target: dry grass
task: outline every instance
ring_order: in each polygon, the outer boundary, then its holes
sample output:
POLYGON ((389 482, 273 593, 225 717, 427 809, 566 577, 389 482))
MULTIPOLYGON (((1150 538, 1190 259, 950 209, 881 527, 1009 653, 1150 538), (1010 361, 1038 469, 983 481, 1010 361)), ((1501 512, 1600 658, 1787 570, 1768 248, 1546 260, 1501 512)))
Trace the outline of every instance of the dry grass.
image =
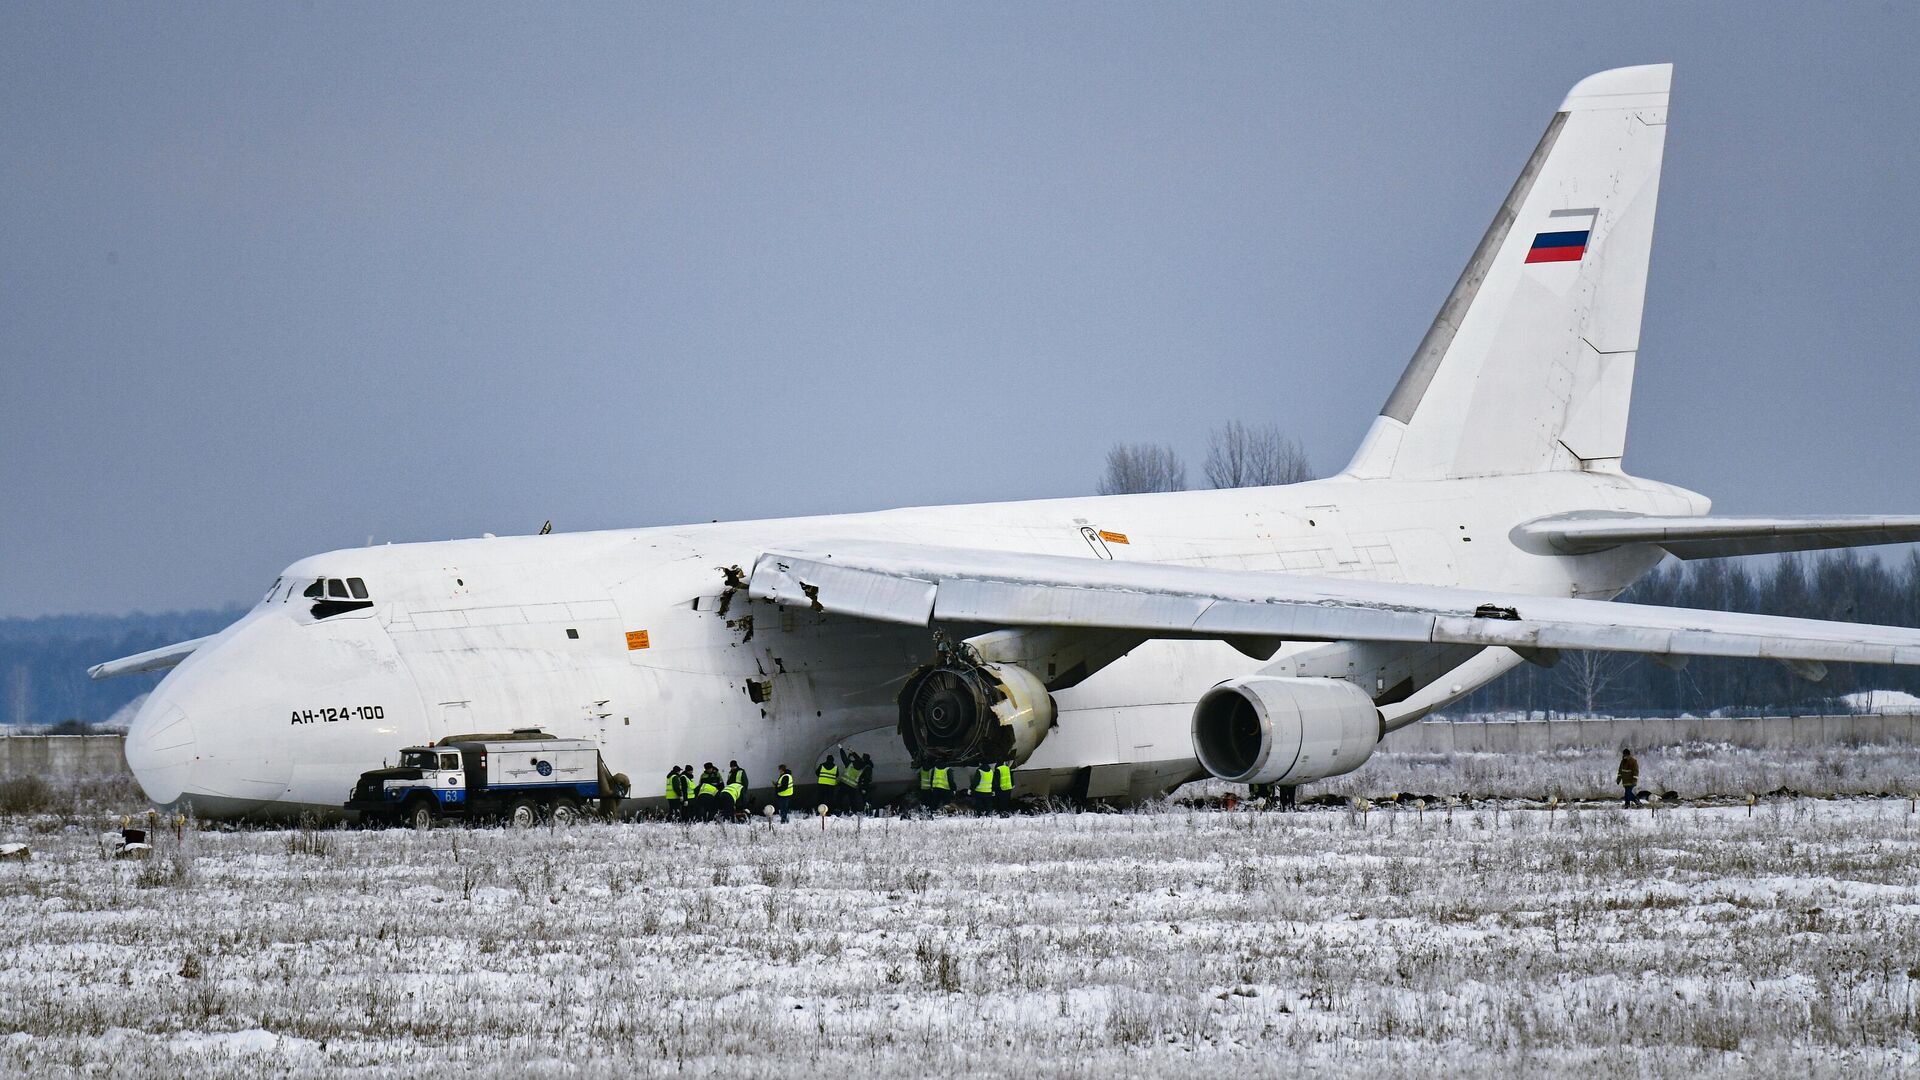
POLYGON ((1857 1075, 1912 1073, 1920 1052, 1920 825, 1904 801, 1782 800, 1746 808, 1658 810, 1212 813, 1163 808, 1136 813, 748 826, 590 825, 563 831, 161 831, 154 860, 134 865, 103 859, 91 828, 39 834, 33 862, 0 866, 0 1030, 0 1072, 110 1071, 117 1076, 316 1074, 535 1076, 1044 1074, 1072 1076, 1316 1072, 1338 1075, 1857 1075))

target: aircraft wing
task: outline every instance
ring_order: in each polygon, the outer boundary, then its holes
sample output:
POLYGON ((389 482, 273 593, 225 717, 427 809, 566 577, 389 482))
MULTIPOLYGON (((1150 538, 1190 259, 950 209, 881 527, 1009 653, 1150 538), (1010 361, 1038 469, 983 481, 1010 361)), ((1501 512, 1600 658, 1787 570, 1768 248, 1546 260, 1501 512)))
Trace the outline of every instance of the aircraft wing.
POLYGON ((751 598, 906 625, 946 623, 1127 629, 1155 636, 1288 641, 1352 640, 1502 646, 1521 651, 1594 650, 1662 655, 1748 657, 1795 661, 1920 665, 1920 629, 1836 622, 1288 574, 853 540, 762 553, 747 582, 751 598))
POLYGON ((1752 517, 1668 517, 1621 515, 1570 515, 1531 521, 1517 529, 1520 537, 1533 539, 1561 554, 1586 554, 1628 544, 1654 544, 1682 559, 1693 559, 1901 543, 1920 542, 1920 516, 1752 517))
POLYGON ((181 642, 95 665, 87 669, 91 679, 98 680, 129 674, 159 670, 175 666, 211 638, 202 637, 181 642))

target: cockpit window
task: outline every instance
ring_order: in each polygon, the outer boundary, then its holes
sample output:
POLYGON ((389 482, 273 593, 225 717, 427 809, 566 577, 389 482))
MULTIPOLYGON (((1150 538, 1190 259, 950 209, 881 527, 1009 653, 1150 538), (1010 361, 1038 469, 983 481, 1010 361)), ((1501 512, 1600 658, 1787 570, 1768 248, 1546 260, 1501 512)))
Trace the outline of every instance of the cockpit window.
POLYGON ((307 587, 303 595, 315 601, 311 608, 311 614, 317 621, 349 612, 364 610, 372 606, 369 592, 362 578, 354 577, 345 579, 329 578, 317 579, 307 587))

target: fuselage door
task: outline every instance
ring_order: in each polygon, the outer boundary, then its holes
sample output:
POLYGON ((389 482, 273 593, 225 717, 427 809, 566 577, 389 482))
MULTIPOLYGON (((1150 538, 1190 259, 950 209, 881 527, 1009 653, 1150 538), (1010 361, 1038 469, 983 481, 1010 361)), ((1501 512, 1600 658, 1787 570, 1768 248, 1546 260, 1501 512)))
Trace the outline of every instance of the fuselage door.
POLYGON ((435 742, 452 734, 464 734, 477 732, 468 700, 440 703, 430 723, 430 739, 435 742))

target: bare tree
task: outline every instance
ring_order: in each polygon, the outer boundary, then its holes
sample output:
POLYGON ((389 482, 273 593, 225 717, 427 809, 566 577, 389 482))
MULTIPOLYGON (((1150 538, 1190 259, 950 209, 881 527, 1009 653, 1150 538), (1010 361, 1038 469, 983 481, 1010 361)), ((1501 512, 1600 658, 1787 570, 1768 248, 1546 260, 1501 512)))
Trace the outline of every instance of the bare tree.
POLYGON ((1099 485, 1099 493, 1103 495, 1177 491, 1186 489, 1185 465, 1171 446, 1162 444, 1124 443, 1114 445, 1107 453, 1105 474, 1099 485))
POLYGON ((1572 651, 1562 655, 1558 667, 1562 684, 1579 699, 1584 716, 1594 716, 1602 702, 1610 697, 1610 693, 1638 663, 1638 658, 1628 658, 1619 653, 1600 651, 1572 651))
POLYGON ((1208 482, 1215 488, 1232 488, 1291 484, 1313 479, 1305 452, 1297 440, 1282 434, 1278 427, 1268 424, 1250 426, 1234 419, 1211 432, 1204 469, 1208 482))

